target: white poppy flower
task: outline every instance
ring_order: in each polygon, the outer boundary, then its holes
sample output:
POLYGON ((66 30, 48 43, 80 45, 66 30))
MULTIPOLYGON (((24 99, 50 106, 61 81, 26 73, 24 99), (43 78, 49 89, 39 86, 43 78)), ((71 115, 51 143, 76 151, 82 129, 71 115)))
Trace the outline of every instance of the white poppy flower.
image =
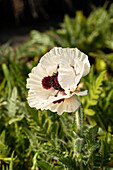
POLYGON ((32 69, 31 74, 30 72, 29 77, 27 80, 27 88, 29 88, 28 97, 28 102, 31 107, 35 107, 37 109, 48 109, 54 112, 56 112, 60 115, 64 112, 73 112, 77 110, 80 105, 80 103, 77 96, 83 96, 87 94, 87 90, 85 91, 80 91, 76 90, 79 82, 81 78, 89 73, 90 69, 90 64, 88 58, 88 56, 83 53, 76 48, 67 48, 55 47, 43 56, 40 61, 38 65, 32 69))

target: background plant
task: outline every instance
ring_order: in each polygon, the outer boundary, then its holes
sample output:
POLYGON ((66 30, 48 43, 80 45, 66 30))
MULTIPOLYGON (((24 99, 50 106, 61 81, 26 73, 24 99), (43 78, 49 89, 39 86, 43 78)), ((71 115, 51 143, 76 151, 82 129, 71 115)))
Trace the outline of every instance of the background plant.
POLYGON ((0 168, 3 169, 34 169, 34 170, 39 166, 42 170, 59 169, 63 170, 66 169, 105 169, 113 168, 113 117, 112 113, 113 107, 113 82, 112 69, 113 31, 113 6, 112 4, 108 10, 105 6, 95 10, 86 18, 80 11, 76 13, 76 15, 74 19, 69 18, 69 16, 65 16, 64 21, 61 25, 61 29, 57 30, 50 30, 44 33, 41 33, 35 30, 31 31, 29 40, 17 47, 11 47, 9 42, 0 47, 0 117, 0 168), (89 55, 90 62, 93 63, 90 74, 81 80, 81 90, 88 89, 88 95, 79 99, 82 104, 82 109, 79 110, 78 113, 84 113, 84 118, 81 114, 80 119, 80 127, 78 130, 75 112, 70 114, 65 113, 61 116, 58 115, 49 111, 42 111, 33 109, 29 107, 26 100, 27 96, 26 82, 27 76, 33 66, 34 67, 38 62, 39 58, 54 46, 71 47, 77 47, 82 51, 89 55))

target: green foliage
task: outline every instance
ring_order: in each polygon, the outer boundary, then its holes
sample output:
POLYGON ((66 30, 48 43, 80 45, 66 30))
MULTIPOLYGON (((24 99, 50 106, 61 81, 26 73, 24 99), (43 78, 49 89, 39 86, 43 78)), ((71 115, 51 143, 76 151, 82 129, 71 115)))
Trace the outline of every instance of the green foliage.
POLYGON ((25 57, 23 58, 30 56, 28 57, 32 57, 37 56, 37 57, 43 54, 47 51, 47 47, 49 47, 50 45, 50 47, 54 45, 53 42, 52 42, 50 37, 46 34, 38 32, 39 31, 32 30, 32 32, 30 34, 31 38, 29 42, 29 40, 23 44, 18 47, 15 52, 16 52, 16 58, 19 59, 25 57))
POLYGON ((94 116, 95 112, 91 109, 90 110, 91 106, 93 106, 97 105, 100 95, 100 94, 102 91, 102 84, 104 77, 106 73, 106 71, 101 72, 99 76, 98 76, 96 80, 93 78, 94 74, 93 76, 93 71, 92 69, 89 75, 89 80, 90 80, 87 84, 89 90, 89 94, 85 97, 87 98, 83 100, 87 101, 86 102, 86 106, 85 104, 84 110, 85 114, 89 115, 90 116, 94 116))
POLYGON ((107 5, 104 5, 104 6, 100 8, 96 8, 92 11, 88 17, 88 18, 85 17, 81 11, 77 11, 75 17, 76 18, 71 18, 67 15, 65 15, 64 20, 65 21, 61 24, 61 28, 57 30, 52 29, 52 30, 47 31, 46 34, 42 33, 40 33, 37 31, 31 31, 31 36, 32 36, 30 41, 34 40, 35 41, 39 44, 48 46, 49 47, 59 46, 66 47, 78 48, 82 51, 86 53, 90 56, 95 58, 99 58, 103 60, 104 61, 104 65, 107 64, 107 67, 110 67, 110 69, 113 69, 113 41, 113 12, 112 8, 113 4, 112 3, 107 11, 107 5))
POLYGON ((67 14, 64 18, 64 22, 61 24, 61 28, 57 30, 50 30, 44 33, 34 30, 30 31, 30 39, 17 47, 10 47, 10 41, 0 47, 0 125, 0 169, 5 170, 36 169, 38 168, 44 170, 64 170, 85 169, 87 170, 104 169, 108 170, 113 168, 113 116, 112 112, 113 108, 113 61, 113 14, 113 5, 112 3, 108 10, 104 7, 93 10, 87 19, 81 11, 77 11, 75 18, 70 18, 67 14), (94 65, 91 69, 90 74, 81 80, 83 85, 82 90, 88 89, 88 95, 83 97, 79 97, 83 108, 81 108, 75 113, 70 113, 72 114, 65 113, 61 116, 58 115, 49 111, 42 111, 30 108, 26 100, 27 96, 26 80, 32 67, 37 65, 39 58, 54 46, 71 47, 77 47, 82 51, 89 55, 89 59, 94 65))
POLYGON ((60 26, 62 27, 61 30, 56 31, 53 35, 54 38, 57 37, 55 42, 58 42, 59 47, 60 46, 67 47, 65 46, 73 47, 77 47, 83 51, 86 52, 90 52, 96 49, 96 52, 98 49, 102 50, 107 48, 112 50, 113 48, 113 38, 112 33, 113 29, 112 28, 113 24, 111 8, 110 8, 108 12, 104 6, 103 8, 99 8, 94 10, 93 11, 89 16, 88 18, 85 17, 81 11, 77 11, 74 19, 69 18, 69 17, 67 14, 64 18, 64 23, 60 26), (57 39, 59 40, 60 38, 60 41, 57 41, 57 39))
POLYGON ((12 157, 7 157, 10 152, 10 150, 6 144, 5 143, 5 134, 6 136, 5 130, 3 131, 2 132, 0 136, 0 156, 1 168, 5 168, 4 169, 6 168, 10 170, 13 170, 13 163, 15 159, 14 157, 13 159, 14 153, 14 151, 11 156, 12 157))
POLYGON ((9 149, 7 145, 5 143, 5 130, 1 132, 3 133, 0 134, 0 157, 4 157, 8 155, 9 151, 9 149))
POLYGON ((11 48, 9 48, 10 42, 6 42, 8 43, 2 45, 0 48, 0 64, 4 63, 2 62, 7 62, 7 64, 9 60, 12 56, 11 55, 11 48))

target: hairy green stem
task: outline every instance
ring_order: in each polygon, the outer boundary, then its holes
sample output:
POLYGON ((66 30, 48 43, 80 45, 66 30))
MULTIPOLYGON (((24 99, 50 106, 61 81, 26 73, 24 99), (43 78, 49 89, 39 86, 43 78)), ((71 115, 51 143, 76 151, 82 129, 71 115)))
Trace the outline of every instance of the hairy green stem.
POLYGON ((82 136, 83 132, 83 113, 81 105, 78 110, 77 110, 75 114, 76 120, 77 133, 81 136, 82 136))
MULTIPOLYGON (((75 115, 76 119, 76 123, 77 133, 80 137, 82 139, 83 131, 83 113, 81 105, 77 111, 76 111, 75 115)), ((80 154, 82 151, 83 141, 84 140, 79 140, 80 144, 79 142, 79 150, 78 150, 80 154)), ((83 170, 83 163, 81 160, 79 163, 80 170, 83 170)))

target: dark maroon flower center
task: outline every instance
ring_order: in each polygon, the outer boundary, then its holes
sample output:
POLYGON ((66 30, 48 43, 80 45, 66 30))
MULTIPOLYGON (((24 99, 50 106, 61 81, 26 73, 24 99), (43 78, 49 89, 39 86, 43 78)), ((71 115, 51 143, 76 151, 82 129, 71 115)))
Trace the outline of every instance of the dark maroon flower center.
POLYGON ((56 74, 53 74, 53 76, 48 76, 43 78, 42 80, 42 84, 43 88, 48 89, 50 89, 52 86, 55 90, 64 91, 64 88, 63 90, 58 81, 58 73, 54 73, 56 74))
POLYGON ((50 80, 51 82, 51 77, 49 76, 45 77, 42 79, 42 84, 43 88, 48 89, 52 88, 51 87, 50 80))
POLYGON ((50 83, 51 85, 55 90, 64 91, 64 88, 63 90, 58 81, 58 73, 54 74, 53 75, 51 78, 50 83))

